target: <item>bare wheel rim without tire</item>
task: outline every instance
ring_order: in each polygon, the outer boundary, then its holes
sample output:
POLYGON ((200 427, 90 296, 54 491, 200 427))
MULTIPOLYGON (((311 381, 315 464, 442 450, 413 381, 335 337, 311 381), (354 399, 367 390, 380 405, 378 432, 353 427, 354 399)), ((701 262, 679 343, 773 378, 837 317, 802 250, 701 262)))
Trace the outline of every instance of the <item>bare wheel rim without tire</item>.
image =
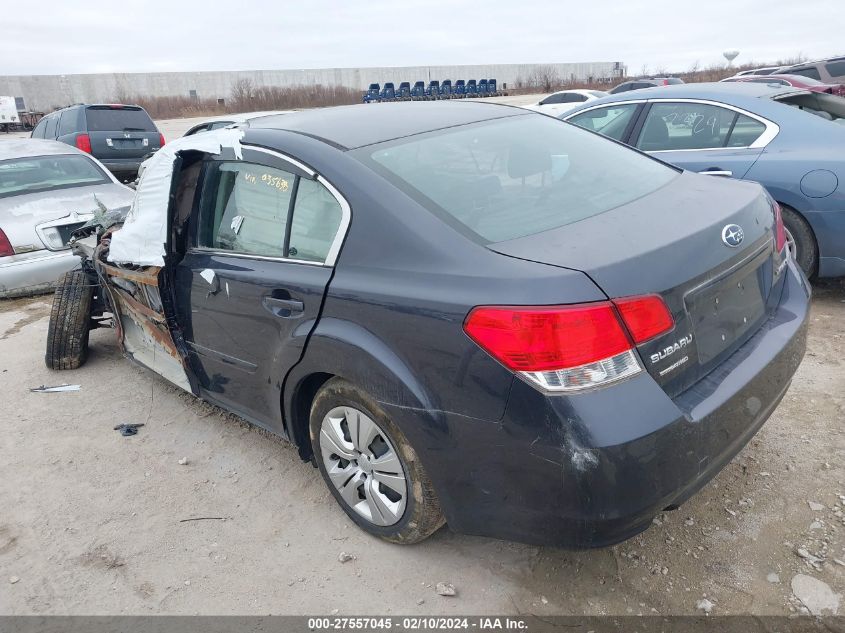
POLYGON ((344 503, 363 518, 377 526, 387 527, 398 523, 404 514, 409 487, 406 475, 396 450, 384 431, 365 413, 352 407, 342 406, 330 410, 322 420, 320 435, 320 447, 325 470, 344 503))

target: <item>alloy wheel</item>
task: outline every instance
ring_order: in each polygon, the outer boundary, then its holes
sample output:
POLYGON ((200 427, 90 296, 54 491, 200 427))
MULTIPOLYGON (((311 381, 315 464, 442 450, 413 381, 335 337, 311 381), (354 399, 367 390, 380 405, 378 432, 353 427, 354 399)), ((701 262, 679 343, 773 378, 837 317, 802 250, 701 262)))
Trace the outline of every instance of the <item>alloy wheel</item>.
POLYGON ((406 475, 396 450, 384 431, 365 413, 352 407, 342 406, 330 410, 322 420, 319 443, 325 470, 344 503, 363 518, 377 526, 391 526, 400 521, 405 511, 409 487, 406 475))

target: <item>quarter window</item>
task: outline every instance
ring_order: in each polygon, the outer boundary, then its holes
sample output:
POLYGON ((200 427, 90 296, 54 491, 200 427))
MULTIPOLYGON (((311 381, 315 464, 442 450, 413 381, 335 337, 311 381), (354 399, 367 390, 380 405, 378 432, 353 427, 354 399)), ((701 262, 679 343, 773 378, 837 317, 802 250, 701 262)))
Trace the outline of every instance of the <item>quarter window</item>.
POLYGON ((841 61, 831 62, 825 65, 825 68, 830 76, 837 79, 845 77, 845 60, 841 61))
POLYGON ((33 131, 31 137, 34 138, 44 138, 45 131, 47 123, 47 119, 42 119, 36 126, 33 131))
POLYGON ((57 136, 63 136, 77 131, 77 110, 66 110, 61 115, 60 123, 59 123, 57 136))
POLYGON ((46 122, 47 121, 44 134, 44 138, 51 139, 56 139, 56 130, 58 117, 55 115, 46 118, 46 122))
POLYGON ((203 247, 252 255, 287 258, 321 263, 326 261, 341 222, 342 210, 336 198, 319 182, 305 179, 286 171, 257 164, 242 162, 212 162, 207 172, 203 192, 198 245, 203 247))
POLYGON ((617 106, 612 106, 590 110, 579 114, 568 120, 578 126, 617 140, 621 140, 629 124, 637 109, 638 104, 626 104, 617 106))
POLYGON ((319 182, 311 180, 301 179, 298 185, 289 241, 289 257, 307 261, 322 262, 326 260, 341 222, 342 210, 336 198, 319 182))
POLYGON ((753 144, 766 130, 766 126, 761 122, 745 115, 740 114, 737 118, 729 137, 727 146, 735 148, 740 147, 747 147, 753 144))
POLYGON ((799 75, 811 78, 817 80, 821 80, 820 74, 817 68, 813 67, 807 67, 809 68, 797 69, 790 69, 789 74, 799 75))

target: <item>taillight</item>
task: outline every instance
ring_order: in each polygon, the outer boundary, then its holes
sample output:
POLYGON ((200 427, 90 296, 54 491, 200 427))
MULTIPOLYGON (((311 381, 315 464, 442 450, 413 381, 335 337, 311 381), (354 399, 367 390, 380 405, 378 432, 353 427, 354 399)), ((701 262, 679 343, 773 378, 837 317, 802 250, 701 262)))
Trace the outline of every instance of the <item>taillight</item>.
POLYGON ((786 234, 784 224, 783 225, 782 212, 780 206, 777 202, 773 202, 773 210, 775 222, 775 240, 776 252, 781 253, 786 244, 786 234))
POLYGON ((613 300, 621 315, 627 329, 635 344, 641 344, 672 329, 674 322, 670 312, 662 298, 656 295, 625 298, 613 300))
POLYGON ((88 134, 79 134, 76 136, 75 143, 76 147, 82 151, 91 154, 92 150, 90 138, 88 134))
POLYGON ((0 257, 11 256, 15 254, 14 250, 9 240, 4 231, 0 228, 0 257))
POLYGON ((634 345, 670 329, 674 325, 671 316, 660 298, 648 296, 584 304, 530 307, 511 306, 474 308, 465 319, 464 329, 468 336, 506 367, 546 391, 576 391, 604 385, 639 373, 642 369, 633 350, 634 345))
POLYGON ((161 132, 160 135, 160 147, 163 147, 165 144, 165 138, 163 134, 161 132))

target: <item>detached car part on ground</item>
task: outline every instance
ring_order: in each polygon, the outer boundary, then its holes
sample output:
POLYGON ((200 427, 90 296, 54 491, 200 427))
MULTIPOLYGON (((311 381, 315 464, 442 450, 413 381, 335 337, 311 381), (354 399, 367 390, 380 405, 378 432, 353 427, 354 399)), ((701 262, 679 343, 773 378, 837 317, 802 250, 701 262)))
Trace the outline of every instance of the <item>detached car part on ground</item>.
POLYGON ((72 232, 100 212, 129 206, 133 198, 133 192, 121 184, 96 159, 64 144, 53 141, 22 139, 5 141, 0 146, 0 298, 20 297, 52 291, 57 279, 65 272, 79 267, 79 258, 71 253, 68 243, 72 232))
POLYGON ((93 320, 110 315, 126 355, 194 394, 293 441, 303 459, 313 460, 340 506, 362 529, 396 543, 416 543, 446 523, 457 532, 583 548, 615 543, 646 529, 655 514, 680 504, 709 481, 749 440, 777 406, 804 354, 810 287, 788 252, 778 208, 759 185, 688 174, 583 130, 518 108, 456 101, 331 108, 255 120, 242 129, 222 129, 177 140, 149 161, 126 222, 84 229, 77 244, 84 268, 57 291, 49 337, 47 365, 58 369, 82 363, 89 321, 81 316, 90 302, 93 320))

